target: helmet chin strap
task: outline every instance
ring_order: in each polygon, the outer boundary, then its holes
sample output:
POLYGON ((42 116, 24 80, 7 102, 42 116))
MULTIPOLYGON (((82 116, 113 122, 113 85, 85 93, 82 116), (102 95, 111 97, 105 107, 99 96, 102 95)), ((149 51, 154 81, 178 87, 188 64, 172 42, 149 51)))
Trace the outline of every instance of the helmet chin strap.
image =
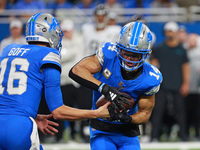
POLYGON ((135 71, 134 67, 135 68, 137 68, 139 65, 139 63, 133 65, 135 66, 131 67, 130 67, 125 64, 124 60, 122 60, 122 66, 124 66, 124 69, 129 72, 135 71))
POLYGON ((60 53, 62 49, 62 44, 60 43, 57 48, 59 51, 60 53))

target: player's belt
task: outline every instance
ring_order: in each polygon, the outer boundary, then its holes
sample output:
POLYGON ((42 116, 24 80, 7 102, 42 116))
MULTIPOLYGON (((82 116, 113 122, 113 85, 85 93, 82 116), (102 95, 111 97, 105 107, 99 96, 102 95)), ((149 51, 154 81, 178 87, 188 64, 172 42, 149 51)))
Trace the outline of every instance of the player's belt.
POLYGON ((107 132, 120 133, 124 134, 124 135, 133 137, 136 136, 140 135, 139 126, 135 124, 116 124, 100 121, 102 120, 95 119, 91 119, 90 118, 89 123, 91 127, 101 131, 107 132))

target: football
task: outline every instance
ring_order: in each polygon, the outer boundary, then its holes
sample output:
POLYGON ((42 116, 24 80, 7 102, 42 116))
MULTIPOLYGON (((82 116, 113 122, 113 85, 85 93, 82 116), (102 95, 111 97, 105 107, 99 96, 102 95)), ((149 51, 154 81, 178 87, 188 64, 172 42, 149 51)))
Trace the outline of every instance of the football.
MULTIPOLYGON (((106 96, 103 95, 97 100, 96 105, 98 108, 102 106, 109 101, 104 97, 106 96)), ((121 102, 126 109, 127 110, 128 110, 133 106, 134 102, 135 102, 133 98, 131 96, 131 99, 124 98, 128 101, 129 101, 130 105, 124 104, 126 103, 121 102)), ((129 95, 127 93, 123 92, 122 93, 129 95)))

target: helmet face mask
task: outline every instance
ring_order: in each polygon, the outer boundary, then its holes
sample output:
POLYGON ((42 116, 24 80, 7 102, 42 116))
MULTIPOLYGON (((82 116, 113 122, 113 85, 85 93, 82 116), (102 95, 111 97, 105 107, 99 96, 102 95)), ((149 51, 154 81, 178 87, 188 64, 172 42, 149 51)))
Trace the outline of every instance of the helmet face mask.
POLYGON ((32 16, 27 23, 26 28, 26 40, 28 43, 31 42, 44 42, 49 44, 51 48, 53 48, 59 50, 60 50, 62 46, 61 43, 63 35, 63 33, 58 22, 52 15, 45 13, 39 13, 32 16))
POLYGON ((123 27, 121 30, 119 38, 117 42, 118 56, 120 61, 120 65, 127 71, 133 71, 137 69, 143 65, 144 61, 148 58, 151 53, 151 48, 150 50, 152 40, 152 36, 148 27, 142 23, 138 22, 131 22, 123 27))

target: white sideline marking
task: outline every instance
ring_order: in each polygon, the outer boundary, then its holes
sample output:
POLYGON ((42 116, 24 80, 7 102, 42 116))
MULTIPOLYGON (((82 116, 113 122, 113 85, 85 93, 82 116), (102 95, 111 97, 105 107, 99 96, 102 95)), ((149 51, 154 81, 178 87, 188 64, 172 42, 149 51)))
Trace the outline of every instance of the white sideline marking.
MULTIPOLYGON (((163 142, 161 143, 141 143, 141 149, 159 149, 176 149, 183 150, 196 149, 200 149, 200 143, 198 142, 179 142, 173 143, 167 142, 163 142)), ((90 148, 89 144, 77 143, 68 143, 64 144, 42 144, 44 149, 45 150, 90 150, 90 148)))

